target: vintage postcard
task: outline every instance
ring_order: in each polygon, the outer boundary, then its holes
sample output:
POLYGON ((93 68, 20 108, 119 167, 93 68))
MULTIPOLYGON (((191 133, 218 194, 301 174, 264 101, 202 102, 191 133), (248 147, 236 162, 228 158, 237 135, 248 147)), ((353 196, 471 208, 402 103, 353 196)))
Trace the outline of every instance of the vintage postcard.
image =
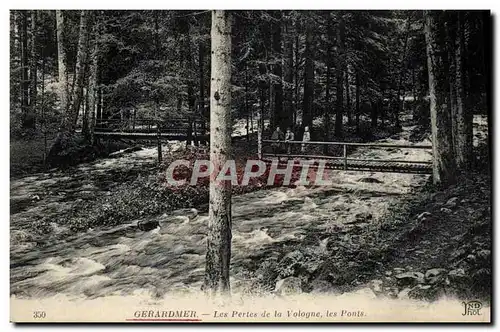
POLYGON ((414 10, 11 10, 10 15, 10 320, 15 323, 78 322, 180 323, 228 322, 337 323, 360 322, 491 322, 492 284, 492 201, 491 137, 492 27, 490 11, 414 10))

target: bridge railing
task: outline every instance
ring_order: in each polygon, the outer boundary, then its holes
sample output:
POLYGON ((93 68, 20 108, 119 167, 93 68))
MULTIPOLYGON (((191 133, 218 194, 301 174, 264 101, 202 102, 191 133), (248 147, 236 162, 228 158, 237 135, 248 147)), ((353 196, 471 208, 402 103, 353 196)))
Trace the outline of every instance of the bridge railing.
POLYGON ((124 132, 153 133, 160 131, 164 133, 186 133, 192 124, 193 135, 199 134, 203 134, 202 132, 203 124, 201 119, 174 118, 174 119, 163 120, 145 119, 128 119, 124 120, 120 119, 96 119, 95 130, 99 132, 117 131, 124 132))
MULTIPOLYGON (((367 147, 379 149, 419 149, 432 150, 432 145, 411 145, 397 144, 375 143, 341 142, 313 141, 295 141, 273 140, 264 140, 263 138, 262 143, 270 143, 273 149, 273 153, 262 153, 259 155, 259 159, 265 159, 266 157, 285 158, 294 158, 334 160, 339 160, 343 161, 343 169, 348 170, 349 162, 384 163, 419 164, 417 165, 432 165, 431 161, 421 160, 389 159, 348 158, 348 146, 361 147, 367 147), (305 149, 304 147, 309 145, 330 146, 342 146, 342 156, 321 155, 309 154, 304 153, 305 149), (297 145, 301 146, 301 154, 292 153, 291 148, 293 145, 297 145)), ((262 148, 258 151, 263 151, 262 148)))

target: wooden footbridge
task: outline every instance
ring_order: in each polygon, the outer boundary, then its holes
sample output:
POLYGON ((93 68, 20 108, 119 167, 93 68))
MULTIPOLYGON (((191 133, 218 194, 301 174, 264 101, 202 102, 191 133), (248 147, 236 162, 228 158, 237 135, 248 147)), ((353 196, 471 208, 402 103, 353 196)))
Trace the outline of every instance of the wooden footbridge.
MULTIPOLYGON (((339 142, 311 141, 307 142, 299 141, 281 141, 258 139, 258 158, 267 162, 277 160, 279 164, 286 165, 289 160, 295 160, 297 164, 301 160, 310 160, 315 163, 310 166, 314 167, 320 161, 325 162, 325 168, 330 169, 350 171, 361 171, 422 174, 432 174, 432 162, 427 160, 359 158, 349 157, 350 153, 358 148, 379 149, 400 149, 404 150, 421 149, 432 151, 432 145, 410 145, 375 143, 339 142), (320 154, 321 150, 329 152, 320 154)), ((205 122, 200 119, 174 118, 167 121, 145 120, 124 121, 117 119, 100 120, 96 122, 94 134, 97 138, 106 139, 112 139, 153 140, 157 142, 158 148, 158 158, 161 162, 161 142, 167 140, 199 142, 209 142, 209 130, 205 122)))
POLYGON ((131 139, 162 140, 193 141, 208 140, 208 129, 205 124, 199 119, 174 118, 172 119, 159 121, 146 119, 138 120, 124 121, 117 119, 98 120, 95 126, 94 135, 99 138, 131 139))
POLYGON ((388 159, 381 159, 355 158, 349 157, 348 152, 361 147, 372 149, 400 149, 404 150, 421 149, 432 151, 432 145, 409 145, 374 143, 340 142, 308 141, 310 142, 295 141, 287 141, 263 140, 259 149, 259 158, 267 162, 271 162, 276 159, 280 165, 286 165, 290 159, 295 161, 306 160, 310 160, 315 163, 310 166, 316 168, 319 161, 323 161, 326 169, 331 169, 349 171, 361 171, 424 174, 432 174, 432 161, 424 160, 388 159), (312 150, 312 146, 326 146, 331 147, 337 147, 331 155, 319 155, 312 150), (271 144, 267 150, 264 146, 266 144, 271 144), (300 151, 300 153, 293 153, 296 151, 300 151))

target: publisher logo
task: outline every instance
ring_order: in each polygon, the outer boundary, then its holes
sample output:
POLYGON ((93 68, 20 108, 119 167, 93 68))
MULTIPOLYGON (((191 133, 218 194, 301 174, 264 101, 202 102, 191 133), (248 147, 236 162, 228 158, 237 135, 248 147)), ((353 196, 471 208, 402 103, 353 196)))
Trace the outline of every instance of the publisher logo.
POLYGON ((482 303, 478 301, 472 301, 464 302, 466 301, 462 302, 462 303, 464 307, 464 311, 462 314, 462 316, 476 316, 481 315, 480 311, 482 307, 482 303))

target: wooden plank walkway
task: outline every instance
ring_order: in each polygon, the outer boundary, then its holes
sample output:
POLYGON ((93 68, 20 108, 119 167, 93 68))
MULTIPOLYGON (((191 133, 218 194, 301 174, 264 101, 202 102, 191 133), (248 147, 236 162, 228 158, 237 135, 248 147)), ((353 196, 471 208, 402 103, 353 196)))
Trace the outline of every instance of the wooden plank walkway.
MULTIPOLYGON (((318 167, 317 162, 321 160, 325 161, 325 169, 341 170, 348 171, 359 171, 380 172, 397 173, 420 174, 432 174, 432 167, 431 162, 409 161, 396 160, 390 161, 385 160, 381 161, 373 160, 362 160, 348 157, 346 165, 344 158, 340 157, 335 159, 329 158, 309 158, 316 163, 310 166, 310 168, 318 167)), ((279 158, 278 165, 282 168, 286 167, 288 160, 295 160, 297 165, 299 165, 299 161, 305 158, 295 158, 281 157, 271 154, 263 154, 262 160, 269 163, 279 158)))
MULTIPOLYGON (((112 138, 147 139, 151 140, 161 138, 159 139, 173 140, 186 141, 187 137, 186 133, 174 132, 163 132, 157 133, 149 132, 140 132, 118 131, 95 131, 94 134, 96 137, 105 138, 112 138)), ((208 139, 208 135, 201 135, 197 134, 192 136, 192 139, 204 140, 208 139)))

